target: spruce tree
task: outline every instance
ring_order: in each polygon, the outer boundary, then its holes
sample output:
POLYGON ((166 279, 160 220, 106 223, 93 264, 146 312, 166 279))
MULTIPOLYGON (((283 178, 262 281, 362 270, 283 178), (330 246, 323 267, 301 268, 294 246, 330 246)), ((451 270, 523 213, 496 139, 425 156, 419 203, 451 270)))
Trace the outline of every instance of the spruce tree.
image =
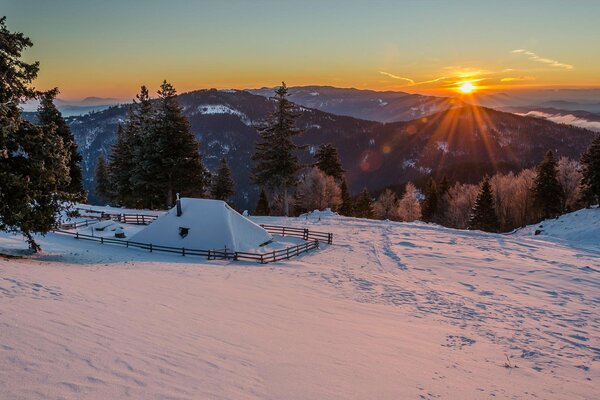
POLYGON ((474 205, 471 211, 471 214, 468 225, 468 229, 473 230, 480 230, 490 232, 497 232, 499 228, 499 223, 495 209, 493 194, 491 186, 489 181, 489 177, 486 176, 481 184, 479 193, 478 194, 474 205))
POLYGON ((255 163, 252 173, 252 180, 259 186, 281 191, 283 198, 283 209, 284 215, 289 216, 289 206, 288 189, 297 183, 297 174, 301 167, 296 152, 299 147, 294 143, 293 138, 303 132, 295 126, 299 114, 294 112, 294 105, 287 99, 288 89, 283 81, 282 86, 276 90, 275 97, 277 104, 275 112, 270 115, 266 126, 258 129, 260 139, 256 146, 256 151, 252 158, 255 163))
POLYGON ((136 207, 138 202, 131 183, 131 173, 135 167, 136 161, 134 157, 133 137, 135 133, 133 125, 129 123, 132 117, 133 112, 130 107, 128 114, 128 123, 123 127, 120 123, 117 128, 117 138, 116 143, 112 146, 109 158, 109 166, 108 171, 111 190, 117 205, 132 207, 136 207))
POLYGON ((40 94, 40 105, 37 113, 39 125, 54 125, 56 134, 62 138, 63 144, 69 153, 69 175, 70 179, 66 187, 61 189, 74 195, 74 199, 81 202, 85 202, 87 195, 83 187, 83 179, 81 169, 82 156, 79 152, 70 128, 66 123, 61 114, 54 104, 54 100, 59 92, 58 87, 40 94))
POLYGON ((270 215, 270 208, 266 192, 263 188, 261 190, 257 204, 254 214, 258 216, 266 216, 270 215))
POLYGON ((372 197, 367 188, 364 188, 362 192, 359 195, 354 205, 354 216, 361 218, 373 218, 373 201, 372 197))
POLYGON ((582 199, 588 206, 600 203, 600 135, 598 135, 590 145, 581 158, 582 172, 581 188, 582 195, 582 199))
POLYGON ((435 218, 438 208, 439 200, 439 196, 437 186, 435 181, 432 176, 427 181, 425 192, 425 198, 422 205, 421 210, 422 216, 422 220, 426 222, 432 222, 435 218))
POLYGON ((339 214, 345 216, 352 216, 354 213, 354 207, 351 195, 350 194, 345 177, 343 177, 340 188, 341 194, 342 203, 338 210, 339 214))
POLYGON ((95 193, 99 200, 103 203, 105 203, 111 199, 111 193, 108 169, 104 155, 100 155, 97 160, 96 164, 95 173, 94 186, 95 184, 95 193))
POLYGON ((176 91, 173 86, 164 80, 158 92, 156 120, 149 139, 153 145, 153 156, 150 160, 148 169, 152 172, 153 179, 160 195, 157 206, 170 207, 174 205, 175 194, 179 193, 183 196, 203 196, 209 179, 209 174, 199 153, 199 145, 191 129, 190 125, 176 99, 176 91))
POLYGON ((539 165, 537 169, 537 174, 533 188, 533 194, 534 202, 543 219, 552 218, 558 216, 562 211, 562 207, 563 191, 557 177, 558 172, 556 159, 555 161, 552 151, 548 151, 543 160, 539 165))
POLYGON ((226 201, 234 194, 234 183, 231 171, 225 158, 223 157, 220 162, 213 180, 211 188, 211 194, 214 199, 226 201))
POLYGON ((146 86, 142 85, 140 90, 133 102, 127 124, 127 130, 131 148, 133 165, 129 173, 129 180, 131 187, 131 192, 137 207, 144 208, 154 208, 155 202, 159 206, 162 194, 155 178, 159 168, 152 138, 156 115, 150 99, 149 92, 146 86))
POLYGON ((37 76, 40 64, 21 61, 22 52, 32 46, 32 42, 21 33, 14 33, 7 30, 4 16, 0 20, 0 210, 0 230, 20 233, 25 236, 32 251, 39 251, 40 247, 33 238, 34 233, 45 234, 55 227, 58 214, 69 207, 69 203, 77 200, 77 196, 65 190, 70 183, 69 169, 71 153, 58 133, 56 124, 48 124, 35 125, 24 120, 21 114, 20 102, 35 98, 36 92, 30 85, 37 76))
POLYGON ((343 179, 344 171, 341 164, 337 150, 332 144, 323 144, 318 147, 314 157, 316 161, 314 165, 326 174, 333 177, 338 183, 343 179))

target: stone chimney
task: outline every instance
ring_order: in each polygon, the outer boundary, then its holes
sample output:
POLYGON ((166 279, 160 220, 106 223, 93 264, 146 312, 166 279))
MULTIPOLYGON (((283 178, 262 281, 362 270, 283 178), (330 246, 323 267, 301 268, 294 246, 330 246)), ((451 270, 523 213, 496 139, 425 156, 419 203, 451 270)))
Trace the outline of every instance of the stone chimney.
POLYGON ((177 193, 176 196, 177 196, 176 203, 177 213, 177 217, 180 217, 182 214, 181 200, 180 199, 179 193, 177 193))

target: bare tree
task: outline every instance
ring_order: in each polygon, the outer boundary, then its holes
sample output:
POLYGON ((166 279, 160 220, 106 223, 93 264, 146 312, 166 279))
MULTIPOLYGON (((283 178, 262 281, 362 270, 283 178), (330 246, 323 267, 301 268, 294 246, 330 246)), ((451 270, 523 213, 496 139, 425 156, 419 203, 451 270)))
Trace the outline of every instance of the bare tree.
POLYGON ((466 229, 471 211, 475 202, 479 189, 477 185, 459 183, 455 183, 448 191, 446 195, 446 200, 449 204, 444 216, 444 224, 451 227, 462 229, 466 229))
POLYGON ((580 197, 580 184, 582 177, 580 162, 565 157, 561 157, 558 162, 558 180, 563 190, 563 210, 573 211, 577 206, 578 200, 580 197))
POLYGON ((398 200, 396 195, 393 191, 389 189, 385 189, 380 195, 377 200, 373 206, 375 218, 382 219, 397 220, 398 218, 398 200))
POLYGON ((322 210, 326 208, 336 209, 341 203, 341 192, 340 188, 333 177, 327 175, 322 171, 316 167, 309 170, 302 181, 297 188, 297 196, 299 205, 308 210, 322 210))
POLYGON ((418 198, 418 192, 415 186, 410 181, 406 186, 405 194, 404 194, 399 202, 398 209, 398 215, 400 219, 405 222, 411 222, 421 218, 421 207, 418 198))

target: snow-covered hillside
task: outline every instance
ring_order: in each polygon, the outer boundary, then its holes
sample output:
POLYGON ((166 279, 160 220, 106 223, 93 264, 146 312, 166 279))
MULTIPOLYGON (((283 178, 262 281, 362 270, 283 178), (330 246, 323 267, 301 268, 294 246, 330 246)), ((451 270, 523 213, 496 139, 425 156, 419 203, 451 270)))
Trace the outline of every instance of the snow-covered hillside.
MULTIPOLYGON (((334 244, 298 258, 264 266, 250 263, 215 261, 153 253, 76 240, 53 233, 39 240, 46 252, 32 258, 0 258, 0 397, 8 399, 479 399, 600 399, 600 256, 599 247, 583 249, 543 236, 522 232, 506 235, 459 231, 421 223, 409 224, 323 216, 319 219, 260 218, 256 221, 334 232, 334 244)), ((25 247, 21 238, 4 235, 0 238, 0 249, 25 247)), ((599 236, 596 226, 579 225, 579 237, 599 236)), ((585 220, 598 217, 600 210, 586 210, 585 220)), ((546 232, 556 232, 545 222, 546 232)))

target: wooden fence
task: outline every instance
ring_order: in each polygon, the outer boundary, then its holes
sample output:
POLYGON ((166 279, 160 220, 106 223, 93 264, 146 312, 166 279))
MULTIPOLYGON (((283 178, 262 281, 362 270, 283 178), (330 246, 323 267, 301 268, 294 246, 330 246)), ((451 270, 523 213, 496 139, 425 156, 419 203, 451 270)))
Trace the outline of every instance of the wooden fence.
POLYGON ((138 248, 144 250, 179 254, 183 256, 200 256, 205 257, 209 260, 221 259, 228 260, 249 260, 258 262, 264 264, 290 258, 307 252, 311 250, 319 248, 319 241, 315 239, 293 246, 283 249, 276 250, 266 253, 237 252, 226 249, 205 250, 184 248, 171 247, 112 238, 108 238, 90 235, 59 229, 54 232, 71 236, 77 239, 99 242, 102 244, 110 244, 123 246, 129 248, 138 248))

